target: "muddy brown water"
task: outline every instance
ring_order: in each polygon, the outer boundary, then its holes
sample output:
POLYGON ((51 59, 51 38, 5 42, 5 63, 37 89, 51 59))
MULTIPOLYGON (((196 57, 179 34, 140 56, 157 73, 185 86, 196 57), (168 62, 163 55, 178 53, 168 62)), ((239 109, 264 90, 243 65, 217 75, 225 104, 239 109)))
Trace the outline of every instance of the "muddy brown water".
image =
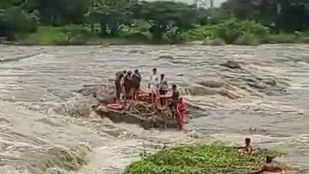
POLYGON ((233 46, 224 46, 212 47, 193 45, 184 46, 112 46, 108 47, 96 46, 44 47, 0 46, 0 173, 14 174, 19 173, 34 173, 53 172, 53 170, 33 170, 41 167, 40 162, 49 160, 50 154, 45 150, 56 147, 66 148, 79 146, 86 147, 89 160, 89 164, 76 172, 69 170, 54 159, 51 160, 52 168, 63 173, 81 173, 116 174, 121 173, 130 162, 139 158, 139 154, 145 152, 151 152, 165 145, 203 141, 211 142, 219 140, 231 144, 241 144, 244 137, 252 137, 255 146, 278 150, 287 153, 280 160, 289 164, 299 169, 298 173, 309 173, 309 45, 266 45, 255 47, 233 46), (174 130, 161 131, 157 130, 144 130, 135 125, 115 124, 90 112, 89 105, 94 102, 92 96, 84 96, 77 92, 86 85, 106 83, 106 80, 113 78, 116 71, 126 69, 139 69, 146 81, 152 67, 157 67, 160 72, 164 72, 170 81, 188 89, 202 81, 211 80, 225 82, 234 93, 239 94, 240 98, 234 99, 197 90, 194 96, 186 95, 186 99, 201 109, 194 112, 185 132, 178 132, 174 130), (219 65, 230 60, 241 62, 242 69, 231 69, 219 65))

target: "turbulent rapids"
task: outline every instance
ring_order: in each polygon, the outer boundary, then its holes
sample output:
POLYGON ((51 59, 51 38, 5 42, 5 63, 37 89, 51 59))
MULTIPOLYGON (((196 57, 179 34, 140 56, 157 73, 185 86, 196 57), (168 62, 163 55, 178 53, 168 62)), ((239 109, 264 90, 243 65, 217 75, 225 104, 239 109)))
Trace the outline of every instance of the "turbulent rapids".
POLYGON ((80 174, 121 174, 131 162, 140 159, 140 154, 155 152, 167 146, 200 142, 208 143, 220 141, 229 144, 237 144, 243 142, 244 137, 250 137, 254 146, 282 151, 285 155, 280 160, 297 169, 298 173, 305 174, 309 172, 309 137, 308 133, 309 93, 309 49, 308 45, 267 45, 255 47, 225 46, 211 47, 192 45, 188 46, 119 46, 103 47, 99 46, 67 47, 44 47, 0 46, 0 174, 39 174, 43 173, 80 174), (169 114, 153 109, 152 105, 136 102, 131 103, 127 113, 106 111, 104 107, 104 101, 115 96, 113 82, 116 71, 126 69, 139 69, 143 77, 149 77, 153 67, 166 74, 169 82, 176 84, 187 105, 187 123, 184 131, 175 131, 175 118, 169 114))

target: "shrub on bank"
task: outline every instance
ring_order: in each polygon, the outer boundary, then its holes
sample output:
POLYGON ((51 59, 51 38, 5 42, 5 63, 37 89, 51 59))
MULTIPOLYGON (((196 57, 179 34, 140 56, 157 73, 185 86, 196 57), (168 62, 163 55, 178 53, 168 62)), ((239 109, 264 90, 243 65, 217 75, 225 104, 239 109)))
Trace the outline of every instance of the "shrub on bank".
POLYGON ((259 45, 259 41, 257 37, 258 36, 254 36, 256 35, 249 33, 245 33, 247 34, 244 34, 237 38, 233 43, 233 44, 240 45, 259 45))
POLYGON ((203 41, 203 45, 216 46, 220 46, 225 45, 225 41, 224 40, 219 38, 214 38, 216 39, 206 39, 203 41))
POLYGON ((144 157, 142 160, 135 162, 128 166, 127 171, 128 174, 184 174, 207 173, 208 174, 239 173, 249 173, 257 170, 263 165, 266 156, 273 156, 278 155, 274 152, 263 150, 259 150, 253 155, 245 155, 241 154, 238 150, 232 147, 223 146, 217 145, 198 145, 194 146, 189 146, 177 147, 169 149, 165 149, 153 155, 144 157))
POLYGON ((232 20, 228 20, 221 23, 212 25, 198 26, 184 33, 185 37, 186 35, 187 40, 202 40, 206 39, 210 40, 217 39, 217 38, 222 39, 228 44, 233 44, 236 40, 240 45, 243 41, 246 45, 250 42, 255 44, 257 39, 252 39, 254 38, 263 37, 269 33, 269 32, 268 28, 257 22, 248 20, 242 21, 232 20))
POLYGON ((277 44, 282 43, 294 43, 298 41, 299 40, 297 36, 294 34, 281 33, 279 34, 271 34, 267 35, 264 37, 260 38, 261 42, 261 43, 274 44, 279 43, 277 44))

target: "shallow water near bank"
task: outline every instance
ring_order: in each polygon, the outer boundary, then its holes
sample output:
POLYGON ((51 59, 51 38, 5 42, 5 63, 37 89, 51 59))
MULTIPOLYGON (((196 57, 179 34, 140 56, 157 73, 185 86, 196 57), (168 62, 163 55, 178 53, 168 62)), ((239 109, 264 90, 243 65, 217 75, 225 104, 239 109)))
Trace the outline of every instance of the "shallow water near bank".
POLYGON ((70 147, 77 147, 83 152, 88 153, 89 163, 78 171, 69 171, 68 166, 59 165, 56 161, 50 168, 68 173, 93 173, 116 174, 121 173, 132 160, 139 159, 139 153, 156 151, 166 145, 199 141, 223 141, 229 144, 242 143, 244 137, 250 136, 256 146, 278 150, 287 154, 279 160, 287 162, 302 170, 298 173, 309 173, 309 120, 308 116, 309 104, 309 45, 263 45, 256 47, 230 46, 209 47, 205 46, 88 46, 46 47, 0 46, 0 114, 0 173, 21 173, 42 172, 30 170, 35 166, 39 168, 42 161, 55 160, 46 150, 53 148, 63 148, 65 152, 71 152, 70 147), (156 130, 144 130, 135 125, 115 124, 108 120, 102 119, 92 113, 89 107, 93 101, 93 97, 82 95, 76 91, 84 88, 84 85, 101 84, 113 79, 116 71, 126 69, 139 69, 145 80, 154 66, 167 75, 169 81, 179 84, 182 88, 194 91, 197 95, 185 95, 186 100, 202 108, 194 113, 184 133, 173 130, 160 131, 156 130), (220 95, 208 95, 214 91, 198 88, 194 85, 206 80, 221 80, 227 85, 221 90, 234 92, 239 98, 233 99, 220 95), (231 69, 219 65, 230 60, 241 62, 242 69, 231 69))

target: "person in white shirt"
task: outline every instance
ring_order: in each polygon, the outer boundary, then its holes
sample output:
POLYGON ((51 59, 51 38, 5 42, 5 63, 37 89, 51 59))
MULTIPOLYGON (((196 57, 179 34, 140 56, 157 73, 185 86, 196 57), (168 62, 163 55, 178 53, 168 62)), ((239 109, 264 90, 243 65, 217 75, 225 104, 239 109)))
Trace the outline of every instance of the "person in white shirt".
POLYGON ((150 82, 148 83, 148 87, 151 91, 151 96, 153 104, 156 100, 156 98, 159 88, 159 78, 157 74, 157 69, 155 68, 153 68, 152 72, 152 76, 150 78, 150 82))
POLYGON ((157 92, 159 88, 159 83, 160 85, 159 80, 159 78, 157 74, 157 70, 155 67, 153 70, 153 73, 151 77, 150 76, 150 81, 148 85, 148 88, 152 90, 153 93, 157 93, 157 92))
MULTIPOLYGON (((165 77, 165 74, 161 74, 160 76, 160 80, 159 91, 160 97, 163 96, 165 96, 168 92, 168 85, 167 81, 165 77)), ((166 99, 162 98, 160 98, 160 102, 161 106, 164 106, 166 103, 166 99)))

